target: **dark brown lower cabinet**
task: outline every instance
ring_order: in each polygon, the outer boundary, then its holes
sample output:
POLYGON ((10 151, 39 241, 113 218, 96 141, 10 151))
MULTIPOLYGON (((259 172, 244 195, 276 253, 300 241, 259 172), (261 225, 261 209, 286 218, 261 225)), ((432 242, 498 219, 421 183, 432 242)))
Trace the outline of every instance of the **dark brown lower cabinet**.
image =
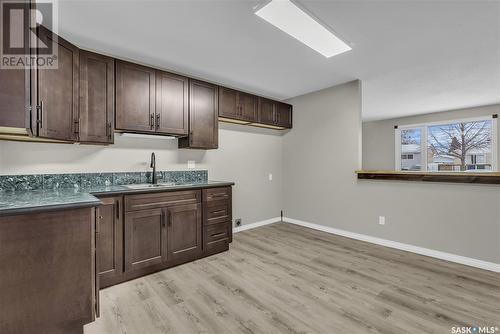
POLYGON ((203 226, 204 252, 209 255, 210 254, 214 254, 223 251, 227 250, 231 241, 232 243, 232 226, 230 221, 227 222, 203 226))
POLYGON ((135 270, 161 263, 167 259, 165 213, 163 209, 152 209, 150 210, 144 210, 126 213, 125 218, 125 236, 124 240, 125 258, 125 271, 135 270))
POLYGON ((122 197, 105 197, 101 199, 102 205, 96 211, 96 216, 98 235, 97 244, 98 274, 101 287, 110 285, 115 277, 122 275, 123 267, 123 215, 121 210, 123 207, 122 197))
POLYGON ((156 209, 144 210, 126 213, 125 222, 125 270, 129 271, 144 268, 171 261, 194 259, 202 251, 201 220, 202 211, 201 204, 189 204, 156 209))
POLYGON ((202 237, 201 233, 202 219, 202 213, 201 204, 192 204, 188 205, 176 206, 165 209, 167 212, 167 217, 168 257, 169 260, 179 260, 192 258, 200 254, 202 249, 202 237))
POLYGON ((94 253, 95 223, 95 208, 83 208, 49 212, 0 217, 0 334, 61 333, 83 333, 83 325, 94 320, 96 315, 96 296, 99 291, 96 287, 94 253))
POLYGON ((102 205, 97 211, 99 231, 97 256, 101 288, 109 286, 203 257, 228 250, 232 237, 231 187, 215 187, 202 190, 198 189, 147 193, 101 198, 102 205))
POLYGON ((232 187, 218 187, 216 188, 211 188, 203 189, 202 193, 203 203, 203 252, 207 255, 218 253, 227 250, 232 240, 232 187))

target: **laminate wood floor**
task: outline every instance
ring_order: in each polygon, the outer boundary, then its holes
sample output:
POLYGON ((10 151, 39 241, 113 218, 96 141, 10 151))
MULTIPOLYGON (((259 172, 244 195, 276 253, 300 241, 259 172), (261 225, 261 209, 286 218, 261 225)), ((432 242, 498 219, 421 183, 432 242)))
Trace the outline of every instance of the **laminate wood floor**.
POLYGON ((333 235, 285 223, 278 223, 235 234, 230 251, 170 269, 102 290, 101 295, 101 318, 85 327, 85 334, 124 333, 135 334, 178 333, 410 333, 451 333, 454 326, 487 326, 500 327, 500 274, 468 267, 333 235))

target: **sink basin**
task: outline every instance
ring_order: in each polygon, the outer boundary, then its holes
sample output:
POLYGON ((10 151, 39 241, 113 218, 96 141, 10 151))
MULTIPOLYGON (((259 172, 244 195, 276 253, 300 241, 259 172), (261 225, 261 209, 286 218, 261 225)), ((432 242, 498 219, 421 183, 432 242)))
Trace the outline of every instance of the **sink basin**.
POLYGON ((156 184, 138 184, 124 185, 125 188, 132 189, 148 189, 155 188, 168 187, 175 186, 175 183, 160 183, 156 184))

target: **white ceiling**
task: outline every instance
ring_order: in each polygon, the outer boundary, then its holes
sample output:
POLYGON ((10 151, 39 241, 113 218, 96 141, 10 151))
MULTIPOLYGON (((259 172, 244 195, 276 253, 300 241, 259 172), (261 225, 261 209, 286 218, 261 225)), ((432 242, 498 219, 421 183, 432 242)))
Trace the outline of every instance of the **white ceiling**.
POLYGON ((363 81, 363 118, 367 120, 389 118, 500 102, 500 2, 472 0, 442 1, 401 0, 381 1, 356 0, 352 1, 317 1, 301 0, 300 4, 334 30, 353 47, 352 51, 327 59, 290 37, 253 14, 254 8, 267 0, 230 1, 211 0, 197 1, 61 1, 59 3, 59 30, 62 35, 80 46, 201 78, 274 98, 285 99, 359 78, 363 81))

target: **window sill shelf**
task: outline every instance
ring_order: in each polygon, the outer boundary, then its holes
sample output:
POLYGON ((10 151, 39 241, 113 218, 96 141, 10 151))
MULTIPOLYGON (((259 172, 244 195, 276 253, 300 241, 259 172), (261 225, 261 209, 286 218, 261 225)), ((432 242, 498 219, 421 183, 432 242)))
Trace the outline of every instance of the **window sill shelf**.
POLYGON ((409 172, 385 170, 358 170, 356 173, 358 179, 373 180, 383 180, 406 181, 435 182, 460 183, 485 184, 500 184, 500 172, 422 172, 409 172))

